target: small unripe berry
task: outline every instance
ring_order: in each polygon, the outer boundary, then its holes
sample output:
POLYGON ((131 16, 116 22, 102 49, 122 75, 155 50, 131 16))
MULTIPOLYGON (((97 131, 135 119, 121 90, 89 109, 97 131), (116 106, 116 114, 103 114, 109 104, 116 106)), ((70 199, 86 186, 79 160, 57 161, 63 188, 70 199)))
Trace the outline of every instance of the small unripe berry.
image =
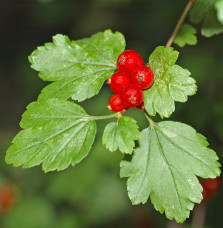
POLYGON ((143 99, 143 91, 135 85, 133 84, 128 86, 123 90, 122 96, 125 103, 127 107, 136 107, 140 105, 142 103, 143 99))
POLYGON ((117 67, 119 71, 123 71, 129 73, 133 70, 133 68, 137 67, 138 66, 143 65, 143 60, 140 54, 137 52, 133 50, 127 50, 120 54, 117 60, 117 67))
POLYGON ((111 96, 109 100, 109 106, 107 106, 108 109, 113 111, 116 112, 121 112, 125 110, 126 106, 123 99, 122 98, 120 94, 115 94, 111 96))
POLYGON ((122 91, 127 85, 131 84, 131 80, 129 75, 123 72, 117 72, 115 73, 114 73, 108 81, 108 85, 109 84, 112 91, 116 93, 118 93, 122 92, 122 91))
POLYGON ((141 66, 135 67, 131 75, 132 82, 140 88, 144 90, 144 89, 148 89, 153 83, 154 79, 154 76, 153 71, 147 66, 143 65, 141 66))

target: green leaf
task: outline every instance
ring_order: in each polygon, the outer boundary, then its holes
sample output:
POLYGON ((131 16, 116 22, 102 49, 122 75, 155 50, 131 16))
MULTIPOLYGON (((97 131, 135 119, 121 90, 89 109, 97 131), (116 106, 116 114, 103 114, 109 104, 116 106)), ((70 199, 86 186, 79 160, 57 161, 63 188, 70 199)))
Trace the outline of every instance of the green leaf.
POLYGON ((197 0, 194 5, 190 13, 190 18, 191 22, 196 24, 201 22, 203 21, 201 32, 203 36, 210 37, 219 33, 223 32, 223 26, 218 19, 221 18, 221 3, 217 3, 216 0, 197 0), (216 10, 217 8, 218 12, 216 10))
POLYGON ((219 21, 223 24, 223 0, 217 0, 215 6, 215 7, 217 11, 217 17, 219 21))
POLYGON ((163 213, 164 211, 168 219, 174 219, 178 222, 182 222, 189 217, 190 210, 192 210, 195 203, 199 203, 202 199, 202 188, 196 176, 204 178, 214 178, 220 175, 220 164, 217 162, 218 158, 215 152, 207 147, 208 143, 204 136, 200 135, 191 127, 182 123, 170 121, 164 121, 154 125, 142 131, 139 140, 139 147, 134 150, 132 160, 123 160, 121 163, 121 177, 129 177, 127 183, 128 194, 133 204, 146 203, 149 197, 154 205, 155 209, 163 213))
POLYGON ((196 45, 197 43, 197 38, 195 34, 196 34, 196 29, 192 26, 188 24, 184 24, 179 31, 174 41, 178 46, 183 47, 187 44, 190 45, 196 45))
POLYGON ((43 80, 50 81, 56 81, 43 89, 39 99, 53 98, 66 99, 70 97, 75 100, 82 101, 98 94, 105 80, 111 77, 112 74, 116 68, 116 60, 121 52, 123 52, 125 48, 125 41, 123 35, 117 32, 113 34, 109 29, 104 32, 100 32, 95 34, 89 38, 87 38, 71 42, 69 38, 66 36, 59 34, 53 37, 53 43, 47 43, 43 46, 39 47, 28 57, 32 68, 40 72, 39 75, 43 80))
POLYGON ((160 114, 161 118, 170 116, 174 112, 175 108, 175 101, 182 102, 187 102, 188 97, 195 94, 197 89, 195 80, 190 77, 190 73, 188 70, 184 69, 177 65, 174 65, 177 59, 179 53, 171 47, 166 48, 162 46, 156 48, 154 52, 150 55, 149 60, 149 65, 152 69, 154 73, 155 77, 153 86, 147 90, 144 91, 144 101, 145 107, 148 113, 153 116, 157 113, 156 112, 160 114))
POLYGON ((166 71, 169 67, 174 65, 178 58, 179 52, 176 51, 171 47, 166 48, 162 46, 158 46, 150 56, 149 59, 149 65, 152 69, 155 75, 155 76, 160 78, 166 71))
POLYGON ((191 22, 196 24, 201 22, 205 17, 207 13, 211 10, 212 10, 214 4, 216 0, 196 0, 193 7, 190 11, 190 18, 191 22))
POLYGON ((137 140, 139 136, 139 132, 137 124, 135 120, 129 117, 123 116, 116 122, 109 123, 106 127, 104 131, 102 141, 103 139, 103 143, 106 147, 108 149, 112 152, 118 149, 123 153, 131 154, 135 145, 134 140, 137 140))
POLYGON ((204 21, 203 26, 201 32, 202 35, 206 37, 210 37, 214 35, 216 35, 223 32, 223 26, 218 20, 216 16, 216 12, 213 10, 209 12, 206 17, 204 21))
POLYGON ((66 168, 71 164, 74 165, 80 162, 83 158, 87 156, 95 137, 96 131, 96 125, 80 106, 69 101, 61 101, 57 99, 50 99, 46 101, 40 101, 31 103, 27 108, 27 111, 23 114, 23 118, 20 124, 21 127, 26 129, 20 132, 13 140, 13 145, 6 151, 6 162, 15 166, 23 165, 24 168, 30 167, 42 164, 43 170, 46 172, 54 170, 62 170, 66 168))

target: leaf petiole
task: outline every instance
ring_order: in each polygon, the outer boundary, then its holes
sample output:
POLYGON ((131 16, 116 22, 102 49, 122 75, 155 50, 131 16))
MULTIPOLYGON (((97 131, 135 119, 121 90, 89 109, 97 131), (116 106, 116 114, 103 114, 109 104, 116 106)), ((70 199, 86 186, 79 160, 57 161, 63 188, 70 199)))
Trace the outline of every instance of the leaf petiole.
POLYGON ((154 124, 155 125, 153 121, 150 117, 147 111, 144 111, 144 113, 146 117, 150 124, 151 128, 154 128, 154 124))
POLYGON ((101 116, 89 116, 89 118, 87 119, 92 120, 100 120, 112 118, 117 118, 118 119, 122 117, 122 113, 121 112, 117 112, 109 115, 101 116))

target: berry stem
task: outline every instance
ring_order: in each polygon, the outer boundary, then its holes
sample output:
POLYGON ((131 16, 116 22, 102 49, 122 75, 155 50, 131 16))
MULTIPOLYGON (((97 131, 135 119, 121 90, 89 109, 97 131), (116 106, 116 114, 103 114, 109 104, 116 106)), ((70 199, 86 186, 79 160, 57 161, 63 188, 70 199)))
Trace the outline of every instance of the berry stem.
POLYGON ((87 119, 92 120, 100 120, 112 118, 118 118, 118 119, 122 117, 122 113, 120 112, 116 112, 114 113, 109 115, 101 116, 91 116, 87 119))
POLYGON ((186 17, 196 0, 189 0, 189 1, 184 10, 178 21, 176 26, 173 32, 165 46, 166 47, 170 47, 172 44, 175 38, 184 22, 186 17))

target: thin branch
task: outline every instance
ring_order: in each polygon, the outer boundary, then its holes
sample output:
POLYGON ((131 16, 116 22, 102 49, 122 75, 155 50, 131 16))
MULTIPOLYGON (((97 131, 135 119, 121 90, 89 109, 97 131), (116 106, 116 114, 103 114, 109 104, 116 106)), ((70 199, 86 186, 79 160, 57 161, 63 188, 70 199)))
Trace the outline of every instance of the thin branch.
POLYGON ((193 213, 192 224, 192 228, 203 228, 205 223, 206 207, 206 205, 204 204, 198 204, 200 205, 196 205, 193 213))
POLYGON ((167 228, 182 228, 185 226, 182 224, 177 223, 174 221, 169 221, 169 224, 168 222, 167 228))
POLYGON ((176 26, 173 32, 165 46, 166 47, 170 47, 172 44, 175 38, 184 22, 186 17, 196 0, 189 0, 189 1, 184 10, 181 16, 178 21, 176 26))

